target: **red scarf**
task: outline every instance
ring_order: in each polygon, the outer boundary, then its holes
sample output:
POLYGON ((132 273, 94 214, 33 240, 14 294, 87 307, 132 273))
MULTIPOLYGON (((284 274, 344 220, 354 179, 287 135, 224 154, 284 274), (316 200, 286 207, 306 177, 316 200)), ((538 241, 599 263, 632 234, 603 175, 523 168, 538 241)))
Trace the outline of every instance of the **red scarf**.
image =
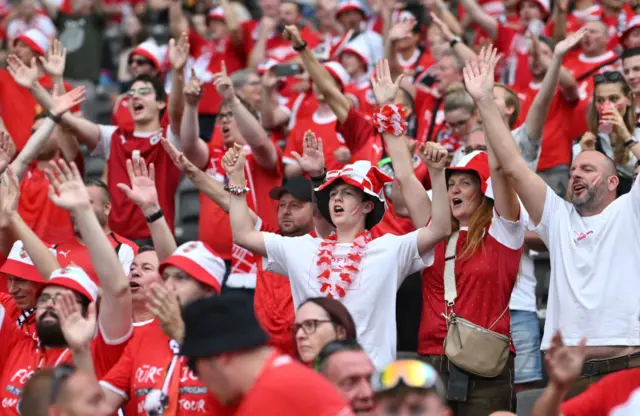
POLYGON ((321 285, 320 289, 321 293, 331 298, 342 298, 346 296, 346 291, 352 284, 354 279, 360 271, 360 266, 366 252, 367 245, 371 240, 371 234, 367 231, 358 234, 354 240, 346 256, 347 260, 341 270, 333 268, 333 261, 337 240, 337 234, 334 232, 321 242, 317 253, 318 281, 321 285), (332 279, 332 275, 333 271, 338 272, 338 279, 332 279))

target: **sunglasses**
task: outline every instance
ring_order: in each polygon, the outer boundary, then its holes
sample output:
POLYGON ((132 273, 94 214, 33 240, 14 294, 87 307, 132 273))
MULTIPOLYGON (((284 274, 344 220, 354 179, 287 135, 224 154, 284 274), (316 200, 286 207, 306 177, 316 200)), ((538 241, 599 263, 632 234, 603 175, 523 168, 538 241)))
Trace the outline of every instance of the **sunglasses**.
POLYGON ((626 82, 622 74, 618 71, 608 71, 610 72, 605 72, 594 76, 594 84, 607 83, 621 82, 626 82))
POLYGON ((129 66, 136 64, 137 66, 152 65, 152 62, 148 60, 144 59, 130 59, 128 62, 129 66))
POLYGON ((62 382, 68 378, 75 372, 75 368, 71 365, 67 364, 63 364, 58 366, 53 369, 53 373, 52 386, 50 398, 50 404, 53 405, 56 401, 59 394, 62 386, 62 382))
POLYGON ((401 383, 410 388, 429 390, 433 389, 444 398, 444 388, 436 371, 433 367, 423 362, 416 360, 398 360, 388 365, 378 376, 374 377, 372 384, 375 391, 379 393, 392 390, 399 386, 401 383))

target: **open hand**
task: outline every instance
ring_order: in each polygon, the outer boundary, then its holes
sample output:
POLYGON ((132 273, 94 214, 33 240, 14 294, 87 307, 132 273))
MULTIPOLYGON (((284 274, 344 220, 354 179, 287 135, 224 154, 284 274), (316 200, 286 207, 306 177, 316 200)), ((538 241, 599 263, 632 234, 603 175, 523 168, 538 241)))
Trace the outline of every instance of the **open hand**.
POLYGON ((59 207, 69 211, 90 207, 90 198, 81 176, 76 165, 73 161, 69 165, 64 159, 60 159, 56 162, 55 160, 49 163, 50 168, 45 170, 47 178, 50 182, 49 189, 49 197, 54 204, 59 207))
POLYGON ((434 171, 440 171, 444 170, 447 160, 448 156, 448 152, 440 143, 432 142, 426 142, 421 145, 419 149, 419 156, 428 169, 434 171))
POLYGON ((127 159, 126 164, 131 186, 121 183, 117 184, 118 189, 122 190, 128 198, 140 208, 145 216, 151 215, 160 209, 155 182, 155 168, 152 162, 148 168, 143 158, 139 157, 133 160, 127 159))
POLYGON ((584 36, 586 32, 586 28, 583 26, 582 28, 566 37, 561 41, 557 43, 554 49, 554 54, 561 58, 570 50, 578 44, 584 36))
POLYGON ((169 60, 173 69, 177 71, 182 71, 188 59, 189 55, 189 47, 188 36, 186 32, 183 32, 180 36, 177 41, 175 39, 171 39, 169 43, 168 54, 169 52, 169 60))
POLYGON ((430 11, 430 16, 432 21, 440 30, 443 35, 444 39, 450 42, 455 36, 451 30, 435 13, 431 12, 430 11))
POLYGON ((168 154, 175 165, 180 171, 185 173, 192 181, 195 177, 201 170, 196 167, 193 163, 189 161, 187 157, 175 147, 171 141, 165 138, 163 138, 161 142, 162 146, 168 154))
POLYGON ((293 47, 297 47, 304 44, 304 40, 303 40, 299 30, 295 25, 287 25, 284 29, 282 36, 284 40, 290 41, 293 47))
POLYGON ((223 99, 226 102, 231 102, 236 99, 235 93, 231 79, 227 73, 226 65, 224 61, 222 61, 221 68, 221 72, 213 74, 213 83, 218 93, 223 99))
POLYGON ((395 82, 392 81, 389 66, 387 59, 382 59, 376 63, 375 73, 371 75, 371 79, 370 79, 372 87, 377 103, 379 107, 394 103, 400 84, 404 76, 403 74, 399 75, 395 82))
POLYGON ((10 167, 8 167, 2 176, 2 180, 0 183, 0 229, 3 229, 9 226, 12 218, 16 215, 20 196, 20 186, 18 178, 10 167))
POLYGON ((193 107, 197 107, 201 98, 203 94, 203 84, 197 77, 194 69, 192 67, 191 72, 191 78, 184 88, 185 103, 193 107))
POLYGON ((176 295, 170 293, 164 285, 165 284, 157 283, 151 286, 147 299, 147 307, 157 319, 166 335, 180 343, 182 342, 184 335, 184 323, 182 319, 180 304, 176 295))
POLYGON ((497 50, 492 46, 487 47, 483 47, 478 57, 472 57, 467 61, 463 70, 463 74, 466 88, 470 95, 477 101, 485 99, 489 99, 493 100, 493 92, 495 68, 500 58, 497 54, 497 50))
POLYGON ((416 25, 416 20, 406 20, 395 23, 389 31, 389 38, 391 41, 400 40, 409 37, 412 33, 412 31, 416 25))
POLYGON ((226 173, 230 180, 230 185, 239 186, 244 186, 245 182, 245 176, 244 172, 245 162, 245 153, 241 145, 235 143, 234 146, 229 149, 223 157, 222 162, 224 170, 225 168, 226 173))
POLYGON ((14 55, 9 55, 7 58, 7 69, 17 84, 25 88, 30 89, 37 81, 39 77, 38 69, 36 63, 36 57, 32 58, 29 66, 25 65, 21 60, 14 55))
POLYGON ((85 87, 77 87, 66 93, 63 91, 59 91, 58 85, 54 85, 52 97, 53 105, 51 112, 57 116, 61 116, 72 108, 80 104, 85 101, 85 96, 86 92, 85 87))
POLYGON ((320 177, 324 172, 325 166, 322 140, 316 138, 315 134, 312 130, 307 130, 304 135, 303 140, 303 156, 294 151, 292 154, 304 172, 307 172, 312 177, 320 177))
POLYGON ((66 291, 59 294, 56 299, 55 307, 55 312, 58 316, 61 330, 68 345, 72 350, 87 349, 94 337, 96 332, 97 321, 96 306, 93 302, 89 305, 86 319, 82 314, 81 307, 77 302, 75 297, 70 291, 66 291))
POLYGON ((45 71, 52 77, 62 77, 64 72, 67 52, 60 41, 55 38, 51 43, 47 52, 46 57, 38 57, 45 71))
POLYGON ((2 174, 6 169, 15 155, 16 151, 15 143, 10 135, 7 131, 2 130, 0 133, 0 174, 2 174))
POLYGON ((586 338, 582 338, 577 347, 568 347, 564 345, 560 331, 558 329, 554 334, 551 341, 551 345, 545 356, 545 362, 550 382, 561 390, 568 390, 581 374, 586 354, 586 338))

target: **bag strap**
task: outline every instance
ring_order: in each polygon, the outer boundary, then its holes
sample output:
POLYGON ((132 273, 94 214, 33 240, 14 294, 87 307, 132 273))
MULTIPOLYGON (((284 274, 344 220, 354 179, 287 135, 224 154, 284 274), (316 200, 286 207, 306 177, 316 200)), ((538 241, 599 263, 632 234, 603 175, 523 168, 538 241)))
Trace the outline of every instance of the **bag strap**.
POLYGON ((434 128, 436 123, 437 114, 440 106, 441 105, 443 100, 442 97, 438 97, 440 98, 437 98, 434 106, 432 110, 432 118, 429 127, 426 139, 426 142, 432 141, 432 136, 434 132, 434 128))
POLYGON ((491 330, 495 327, 495 326, 502 318, 509 309, 509 308, 508 304, 507 306, 503 312, 501 314, 493 323, 489 328, 486 329, 491 330))
POLYGON ((611 65, 617 61, 619 58, 620 60, 620 55, 616 55, 615 57, 608 60, 593 68, 589 71, 583 74, 576 79, 577 82, 581 82, 586 79, 593 75, 603 67, 606 66, 611 65))
POLYGON ((459 231, 455 231, 448 240, 445 252, 445 264, 443 276, 444 280, 444 295, 446 306, 452 306, 457 298, 457 292, 455 278, 455 270, 456 248, 459 235, 459 231))

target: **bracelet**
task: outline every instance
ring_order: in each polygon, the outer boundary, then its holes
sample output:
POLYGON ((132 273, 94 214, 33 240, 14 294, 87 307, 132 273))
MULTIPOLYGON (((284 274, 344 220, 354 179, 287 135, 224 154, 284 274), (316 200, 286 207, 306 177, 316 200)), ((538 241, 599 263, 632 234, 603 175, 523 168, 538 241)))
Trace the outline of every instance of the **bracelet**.
POLYGON ((241 196, 246 194, 250 192, 250 188, 247 187, 245 181, 245 185, 241 186, 227 185, 224 186, 225 191, 226 191, 234 195, 241 196))
POLYGON ((293 49, 298 52, 300 52, 304 50, 307 46, 307 42, 306 41, 302 41, 304 42, 301 45, 297 46, 293 46, 293 49))
POLYGON ((50 111, 48 112, 47 113, 47 117, 51 119, 57 124, 58 124, 62 121, 61 116, 62 115, 56 115, 50 111))
POLYGON ((151 215, 146 217, 146 222, 148 223, 152 223, 158 220, 164 216, 162 209, 159 209, 158 211, 151 215))
POLYGON ((327 171, 326 167, 325 167, 323 172, 322 175, 318 176, 311 176, 310 174, 310 179, 314 182, 324 182, 324 181, 326 177, 327 171))
POLYGON ((397 136, 401 136, 406 132, 408 124, 405 119, 406 115, 406 111, 402 104, 393 104, 389 105, 386 105, 374 111, 372 118, 373 124, 376 130, 380 133, 388 133, 397 136))
POLYGON ((457 43, 461 42, 461 38, 457 36, 455 36, 455 37, 451 39, 450 43, 449 43, 451 48, 453 48, 457 43))
POLYGON ((629 140, 624 143, 624 147, 626 148, 630 148, 636 144, 639 143, 632 139, 630 140, 629 140))

